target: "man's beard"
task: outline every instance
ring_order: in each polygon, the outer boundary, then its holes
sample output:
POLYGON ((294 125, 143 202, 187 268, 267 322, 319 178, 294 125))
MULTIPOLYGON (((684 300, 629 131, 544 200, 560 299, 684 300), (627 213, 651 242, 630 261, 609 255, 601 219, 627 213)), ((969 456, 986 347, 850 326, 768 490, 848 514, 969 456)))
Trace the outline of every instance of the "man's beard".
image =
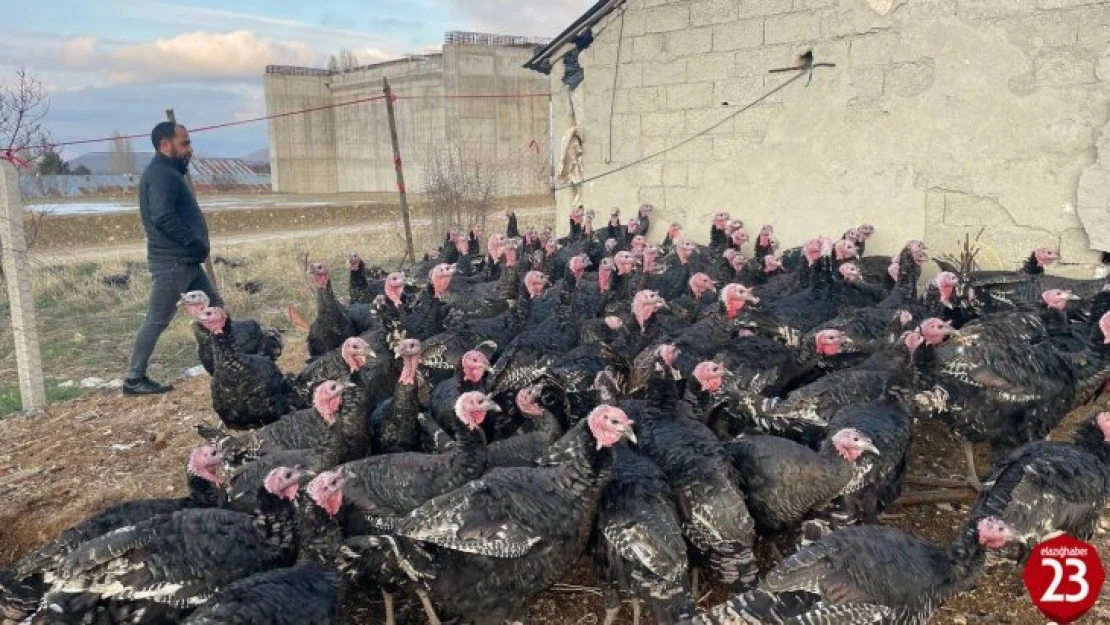
POLYGON ((173 162, 175 167, 184 175, 187 171, 190 158, 186 156, 175 155, 170 158, 173 162))

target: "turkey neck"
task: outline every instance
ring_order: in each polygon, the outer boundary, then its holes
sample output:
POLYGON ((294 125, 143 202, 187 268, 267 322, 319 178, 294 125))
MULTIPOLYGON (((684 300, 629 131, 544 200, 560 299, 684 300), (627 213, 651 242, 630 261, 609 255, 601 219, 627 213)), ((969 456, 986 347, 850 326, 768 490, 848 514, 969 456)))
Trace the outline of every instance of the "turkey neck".
POLYGON ((574 499, 586 502, 589 509, 593 509, 596 505, 602 489, 610 477, 612 462, 612 448, 597 449, 596 439, 590 431, 588 421, 584 419, 576 427, 578 428, 571 451, 571 457, 569 461, 559 466, 555 477, 556 487, 572 495, 574 499))
POLYGON ((455 423, 455 438, 457 451, 451 461, 451 467, 446 470, 450 473, 473 475, 475 479, 485 470, 488 452, 484 433, 481 427, 472 430, 456 418, 455 423))
POLYGON ((975 523, 969 522, 961 529, 961 533, 945 552, 951 567, 941 580, 927 580, 931 587, 931 594, 940 598, 944 598, 966 589, 972 584, 981 572, 986 561, 986 552, 984 548, 978 541, 978 532, 975 523))
POLYGON ((499 280, 498 297, 505 301, 514 299, 517 295, 518 270, 516 264, 502 268, 499 280))
POLYGON ((1110 477, 1110 442, 1105 441, 1104 436, 1099 427, 1092 422, 1088 421, 1080 425, 1074 435, 1073 442, 1079 447, 1094 456, 1100 463, 1104 474, 1110 477))
POLYGON ((260 487, 258 497, 258 508, 255 512, 253 523, 254 528, 258 534, 273 551, 273 556, 268 564, 275 565, 288 564, 296 553, 297 523, 296 509, 292 503, 279 498, 260 487))
POLYGON ((344 463, 361 458, 369 453, 369 438, 367 430, 367 402, 368 394, 360 371, 350 378, 355 386, 345 389, 335 423, 330 427, 322 445, 315 452, 316 460, 313 470, 318 471, 326 470, 344 463))
POLYGON ((326 287, 322 289, 316 289, 316 299, 318 312, 318 316, 331 315, 339 316, 345 314, 334 293, 330 278, 326 287))
POLYGON ((245 356, 236 344, 231 325, 231 321, 229 318, 225 323, 222 334, 212 335, 214 361, 217 363, 217 371, 225 371, 229 377, 234 378, 239 374, 246 370, 247 366, 245 356))

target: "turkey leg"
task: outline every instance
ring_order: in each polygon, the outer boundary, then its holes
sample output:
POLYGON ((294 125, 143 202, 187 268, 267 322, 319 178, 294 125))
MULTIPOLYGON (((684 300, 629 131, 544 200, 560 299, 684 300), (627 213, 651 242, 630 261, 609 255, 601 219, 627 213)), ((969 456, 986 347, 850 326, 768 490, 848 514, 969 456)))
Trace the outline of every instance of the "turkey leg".
POLYGON ((641 602, 637 599, 633 599, 632 603, 633 607, 633 625, 640 625, 641 609, 641 602))
POLYGON ((394 611, 393 598, 392 594, 382 590, 381 593, 385 608, 386 625, 395 625, 395 615, 394 611))
POLYGON ((968 472, 966 478, 968 485, 977 492, 981 492, 985 489, 979 479, 975 466, 974 449, 972 443, 965 441, 963 442, 966 459, 968 472))
POLYGON ((417 592, 426 614, 428 618, 428 625, 442 625, 426 592, 422 590, 418 590, 417 592))

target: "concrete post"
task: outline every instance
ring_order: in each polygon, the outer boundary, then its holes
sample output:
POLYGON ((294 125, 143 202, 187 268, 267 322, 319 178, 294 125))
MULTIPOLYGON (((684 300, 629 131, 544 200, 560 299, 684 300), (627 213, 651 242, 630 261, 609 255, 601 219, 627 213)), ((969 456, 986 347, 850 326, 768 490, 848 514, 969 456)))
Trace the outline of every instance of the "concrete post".
POLYGON ((0 159, 0 240, 2 247, 4 276, 7 281, 19 382, 23 410, 39 409, 47 404, 32 289, 32 283, 23 224, 23 206, 16 168, 9 162, 0 159))

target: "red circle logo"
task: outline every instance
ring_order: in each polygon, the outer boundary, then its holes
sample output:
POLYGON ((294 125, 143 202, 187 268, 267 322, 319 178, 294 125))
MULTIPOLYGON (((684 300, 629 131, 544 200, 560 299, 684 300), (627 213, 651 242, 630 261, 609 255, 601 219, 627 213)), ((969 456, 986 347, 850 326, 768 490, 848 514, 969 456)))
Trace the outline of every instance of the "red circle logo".
POLYGON ((1035 546, 1023 572, 1024 583, 1033 603, 1045 617, 1063 625, 1074 622, 1088 612, 1097 602, 1105 580, 1105 571, 1095 546, 1065 534, 1043 542, 1035 546))

